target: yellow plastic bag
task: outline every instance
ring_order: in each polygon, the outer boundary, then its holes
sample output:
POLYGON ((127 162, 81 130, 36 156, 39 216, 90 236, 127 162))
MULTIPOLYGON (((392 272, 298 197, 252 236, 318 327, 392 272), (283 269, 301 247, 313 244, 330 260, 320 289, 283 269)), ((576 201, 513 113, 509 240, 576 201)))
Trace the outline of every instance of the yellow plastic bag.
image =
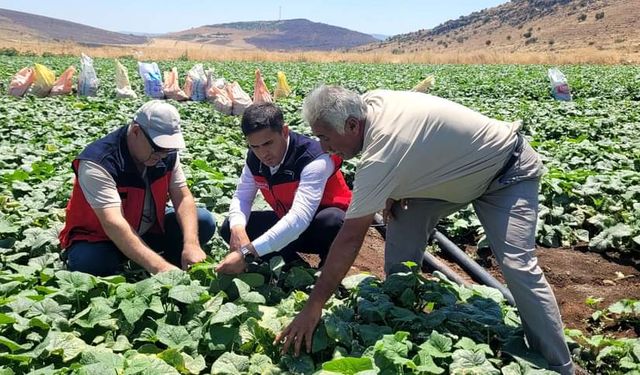
POLYGON ((253 101, 254 104, 272 103, 272 99, 270 94, 266 86, 262 77, 259 69, 256 69, 255 76, 255 81, 253 101))
POLYGON ((43 65, 36 63, 35 66, 35 80, 31 90, 32 94, 40 97, 44 97, 48 96, 53 86, 55 80, 55 76, 54 72, 47 67, 43 65))
POLYGON ((285 74, 281 71, 280 70, 277 74, 277 84, 276 88, 274 92, 274 96, 275 100, 289 96, 291 93, 291 89, 288 84, 287 81, 285 74))
POLYGON ((415 86, 411 91, 426 93, 430 91, 435 85, 435 76, 431 75, 429 75, 422 81, 415 86))
POLYGON ((72 65, 66 69, 54 83, 52 88, 50 92, 50 96, 62 95, 66 95, 71 93, 73 85, 73 76, 76 72, 76 68, 72 65))
POLYGON ((10 82, 8 93, 9 95, 18 97, 22 97, 32 84, 35 78, 35 71, 30 67, 24 67, 16 73, 10 82))

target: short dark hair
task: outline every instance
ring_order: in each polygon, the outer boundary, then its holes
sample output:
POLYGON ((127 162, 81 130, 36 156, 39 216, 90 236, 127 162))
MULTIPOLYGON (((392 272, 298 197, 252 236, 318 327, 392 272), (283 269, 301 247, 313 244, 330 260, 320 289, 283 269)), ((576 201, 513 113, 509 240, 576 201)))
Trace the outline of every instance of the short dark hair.
POLYGON ((246 136, 257 131, 268 128, 275 132, 280 132, 284 125, 284 119, 282 111, 275 105, 271 103, 265 103, 261 104, 253 104, 246 108, 241 119, 241 126, 244 136, 246 136))

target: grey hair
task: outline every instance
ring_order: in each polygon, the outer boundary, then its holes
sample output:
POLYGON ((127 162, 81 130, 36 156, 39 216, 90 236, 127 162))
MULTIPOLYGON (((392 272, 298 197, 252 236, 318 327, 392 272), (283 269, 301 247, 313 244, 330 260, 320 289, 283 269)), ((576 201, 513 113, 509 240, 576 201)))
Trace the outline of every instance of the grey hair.
POLYGON ((305 121, 311 126, 320 120, 334 128, 339 134, 343 134, 346 120, 351 116, 359 120, 364 120, 367 113, 367 108, 366 104, 359 94, 339 86, 333 86, 321 85, 312 91, 305 99, 303 105, 302 115, 305 121))

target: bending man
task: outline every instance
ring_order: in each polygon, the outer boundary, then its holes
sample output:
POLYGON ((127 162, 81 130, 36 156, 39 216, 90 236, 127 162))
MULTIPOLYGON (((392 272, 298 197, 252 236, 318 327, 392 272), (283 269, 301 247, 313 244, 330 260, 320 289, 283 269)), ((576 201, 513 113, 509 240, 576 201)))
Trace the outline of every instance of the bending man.
POLYGON ((472 203, 516 302, 530 346, 544 355, 553 370, 566 374, 573 374, 573 365, 564 339, 562 322, 554 295, 537 263, 535 255, 535 232, 538 209, 538 191, 542 167, 539 156, 518 132, 519 123, 507 123, 492 119, 463 106, 435 96, 412 92, 377 90, 360 96, 341 87, 322 86, 311 93, 304 102, 303 115, 325 150, 349 159, 361 153, 361 161, 355 174, 353 198, 346 215, 345 222, 330 250, 327 263, 304 308, 293 321, 276 339, 284 339, 283 351, 287 351, 292 344, 297 355, 303 345, 310 351, 313 332, 320 318, 323 306, 343 278, 354 261, 375 213, 383 208, 392 219, 388 224, 385 254, 385 273, 390 274, 400 262, 412 261, 420 265, 428 238, 438 220, 472 203))

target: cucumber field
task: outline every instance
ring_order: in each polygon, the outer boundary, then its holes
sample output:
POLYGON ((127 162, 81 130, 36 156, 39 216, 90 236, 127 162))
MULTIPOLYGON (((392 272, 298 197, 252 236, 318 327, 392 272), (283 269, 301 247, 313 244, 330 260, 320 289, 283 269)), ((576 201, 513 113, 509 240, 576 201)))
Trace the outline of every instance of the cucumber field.
MULTIPOLYGON (((6 95, 11 77, 23 67, 44 64, 58 75, 71 65, 78 66, 79 57, 0 56, 0 374, 550 374, 541 356, 526 350, 517 309, 508 305, 499 291, 483 286, 464 287, 419 271, 393 274, 385 280, 363 274, 349 276, 327 304, 313 342, 313 351, 297 357, 281 353, 273 338, 300 312, 316 279, 318 270, 301 266, 284 269, 281 260, 251 265, 249 271, 237 277, 217 275, 213 269, 228 249, 218 234, 204 248, 210 258, 186 271, 173 271, 152 276, 132 265, 124 275, 102 278, 65 270, 57 236, 64 223, 64 210, 73 185, 72 160, 91 142, 130 122, 135 111, 147 100, 135 60, 123 57, 137 99, 116 98, 114 59, 95 59, 95 69, 100 82, 96 97, 69 95, 39 98, 27 93, 22 99, 6 95)), ((491 117, 507 121, 523 120, 523 133, 542 156, 546 171, 542 179, 537 239, 539 247, 576 249, 602 255, 603 259, 640 268, 640 65, 575 65, 559 67, 568 78, 573 100, 565 103, 552 98, 545 65, 450 65, 323 63, 200 62, 217 77, 236 82, 250 95, 254 90, 254 72, 258 68, 272 93, 279 70, 285 73, 293 93, 276 101, 292 129, 311 135, 300 114, 305 95, 320 84, 338 84, 361 93, 378 88, 409 90, 430 74, 436 78, 430 93, 458 102, 491 117)), ((179 111, 187 148, 179 153, 189 187, 199 205, 213 212, 219 225, 224 221, 247 150, 238 117, 217 112, 210 102, 170 101, 179 111)), ((599 304, 599 294, 582 302, 593 309, 588 331, 567 327, 565 332, 575 362, 594 374, 640 374, 640 295, 629 295, 610 305, 599 304)), ((457 244, 475 246, 483 242, 482 228, 470 207, 445 219, 438 227, 457 244)), ((177 66, 181 79, 195 61, 156 61, 163 72, 177 66)), ((342 165, 347 181, 351 183, 357 160, 342 165)), ((625 276, 639 285, 640 273, 625 276)))

